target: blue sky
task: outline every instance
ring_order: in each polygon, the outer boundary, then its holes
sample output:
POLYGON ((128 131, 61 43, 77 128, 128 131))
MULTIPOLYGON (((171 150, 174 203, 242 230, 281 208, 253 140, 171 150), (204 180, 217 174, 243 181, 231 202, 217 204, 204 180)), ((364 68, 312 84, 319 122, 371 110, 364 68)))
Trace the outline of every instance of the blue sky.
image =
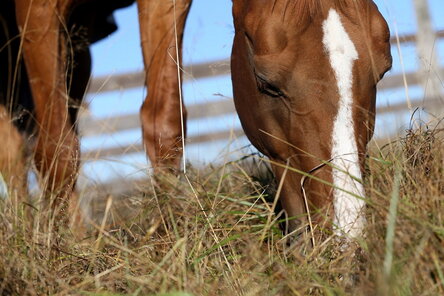
MULTIPOLYGON (((185 31, 184 50, 184 63, 189 64, 207 61, 214 61, 229 58, 234 30, 231 15, 231 0, 194 0, 185 31)), ((119 27, 119 31, 106 39, 92 46, 93 62, 93 76, 109 75, 142 70, 143 66, 139 38, 136 6, 134 5, 126 9, 119 10, 115 14, 119 27)), ((87 98, 93 116, 100 118, 138 112, 145 93, 144 89, 134 89, 110 93, 90 95, 87 98)), ((118 175, 129 178, 143 176, 148 166, 143 153, 140 153, 106 161, 99 161, 85 164, 83 171, 88 179, 105 180, 118 175)), ((411 0, 377 0, 376 3, 387 20, 393 34, 397 31, 400 35, 416 33, 416 19, 411 0)), ((232 97, 230 77, 228 75, 224 77, 203 79, 186 83, 183 87, 185 102, 189 105, 204 101, 219 100, 221 95, 232 97)), ((244 139, 229 145, 223 141, 207 146, 190 146, 187 157, 194 162, 210 162, 223 160, 230 152, 249 143, 244 139)), ((140 142, 141 134, 139 129, 106 137, 94 138, 85 138, 82 142, 83 151, 96 148, 123 145, 140 142)), ((203 133, 210 129, 229 129, 240 126, 235 114, 210 120, 206 119, 189 122, 189 135, 203 133)), ((385 116, 378 118, 376 135, 381 134, 390 126, 394 130, 405 128, 407 116, 405 114, 399 117, 385 116)), ((444 0, 429 0, 434 28, 444 30, 444 0)), ((401 51, 406 72, 415 71, 418 66, 414 45, 402 46, 401 51)), ((405 100, 404 89, 386 91, 378 95, 378 105, 384 105, 405 100)), ((397 50, 393 47, 394 65, 392 73, 401 73, 400 59, 397 50)), ((444 56, 444 39, 437 43, 436 51, 440 56, 440 62, 444 56)), ((421 97, 423 92, 418 86, 409 89, 412 98, 421 97)))

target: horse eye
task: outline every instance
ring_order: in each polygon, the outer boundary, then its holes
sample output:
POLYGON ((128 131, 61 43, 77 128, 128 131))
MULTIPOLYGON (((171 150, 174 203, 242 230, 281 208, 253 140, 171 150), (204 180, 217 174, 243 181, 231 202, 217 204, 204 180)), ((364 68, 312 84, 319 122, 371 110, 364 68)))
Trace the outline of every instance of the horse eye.
POLYGON ((259 91, 262 93, 271 97, 276 97, 274 98, 281 97, 286 98, 286 96, 279 88, 268 82, 264 79, 261 77, 256 75, 257 86, 259 91))

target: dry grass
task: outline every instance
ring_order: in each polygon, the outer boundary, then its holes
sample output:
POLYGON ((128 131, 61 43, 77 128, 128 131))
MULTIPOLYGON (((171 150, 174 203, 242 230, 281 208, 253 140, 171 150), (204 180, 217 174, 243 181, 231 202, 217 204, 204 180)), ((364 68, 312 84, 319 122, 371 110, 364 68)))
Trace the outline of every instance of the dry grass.
POLYGON ((267 196, 273 188, 264 188, 258 180, 270 181, 270 176, 263 174, 257 178, 250 177, 257 164, 236 162, 205 170, 188 172, 189 180, 162 179, 162 189, 153 190, 152 184, 131 199, 140 211, 116 229, 106 231, 92 230, 88 238, 78 243, 69 232, 60 230, 49 234, 39 230, 35 223, 31 227, 26 215, 1 201, 0 208, 0 295, 235 295, 444 295, 444 148, 443 137, 436 132, 415 131, 393 144, 371 152, 368 163, 369 173, 365 182, 368 198, 368 224, 366 238, 359 242, 360 250, 356 253, 353 248, 342 253, 337 251, 335 240, 330 239, 313 250, 302 251, 301 247, 287 248, 278 225, 279 221, 270 211, 272 197, 267 196))

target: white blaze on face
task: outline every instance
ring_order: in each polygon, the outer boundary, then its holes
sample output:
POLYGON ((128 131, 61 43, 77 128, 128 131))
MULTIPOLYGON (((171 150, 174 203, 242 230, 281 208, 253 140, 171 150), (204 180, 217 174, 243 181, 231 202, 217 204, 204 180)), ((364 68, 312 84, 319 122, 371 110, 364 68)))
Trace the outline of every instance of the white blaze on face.
POLYGON ((330 9, 328 17, 323 24, 323 43, 336 77, 339 94, 339 109, 334 121, 332 136, 332 166, 333 182, 336 187, 333 192, 334 196, 334 210, 335 214, 334 221, 335 228, 334 230, 335 234, 340 235, 345 234, 349 237, 356 237, 361 235, 365 222, 363 214, 363 209, 365 204, 363 200, 364 192, 362 184, 353 178, 362 179, 361 173, 354 127, 352 107, 353 103, 352 84, 353 86, 353 69, 354 61, 358 59, 358 54, 355 46, 346 31, 336 10, 330 9), (353 195, 355 195, 363 198, 358 198, 353 195))

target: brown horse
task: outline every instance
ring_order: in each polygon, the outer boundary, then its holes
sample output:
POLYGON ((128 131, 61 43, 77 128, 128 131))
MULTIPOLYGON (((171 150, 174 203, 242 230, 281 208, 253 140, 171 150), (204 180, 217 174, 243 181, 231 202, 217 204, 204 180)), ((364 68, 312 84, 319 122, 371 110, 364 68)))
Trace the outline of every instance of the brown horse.
MULTIPOLYGON (((34 126, 38 128, 34 157, 35 163, 42 176, 47 176, 46 192, 57 192, 56 200, 66 201, 72 194, 76 181, 79 164, 79 143, 74 125, 78 106, 84 94, 90 74, 90 59, 89 50, 81 42, 91 43, 104 37, 115 29, 112 23, 106 22, 114 9, 128 5, 135 0, 116 1, 106 0, 5 0, 0 5, 0 17, 4 31, 0 34, 2 71, 0 95, 2 104, 6 106, 10 116, 15 117, 17 109, 32 119, 15 121, 22 131, 32 131, 34 126), (86 29, 86 38, 77 35, 85 33, 80 29, 86 29), (77 50, 79 46, 84 50, 77 50), (22 57, 23 63, 19 62, 22 57)), ((185 20, 190 6, 190 1, 148 1, 138 0, 143 52, 147 74, 147 84, 150 90, 147 99, 141 110, 145 143, 149 155, 155 167, 177 167, 180 159, 180 138, 182 133, 180 114, 171 111, 179 108, 179 80, 175 58, 181 55, 180 50, 185 20)), ((10 157, 18 158, 19 153, 4 153, 5 163, 10 163, 10 157)), ((17 173, 8 166, 1 166, 2 172, 17 173)), ((8 121, 4 115, 5 111, 2 107, 2 127, 8 121)), ((10 137, 11 141, 17 138, 17 132, 12 132, 10 137)), ((8 126, 0 130, 11 130, 8 126)), ((72 205, 77 206, 74 199, 72 205)))
MULTIPOLYGON (((305 217, 312 218, 313 226, 353 237, 361 234, 365 220, 362 212, 365 205, 362 181, 362 171, 367 145, 373 133, 376 90, 376 84, 391 66, 388 26, 372 0, 233 0, 233 13, 236 33, 232 52, 232 75, 235 103, 245 132, 250 140, 259 150, 270 158, 277 180, 284 182, 280 200, 289 219, 289 230, 293 231, 305 224, 305 217), (303 175, 316 175, 304 182, 303 175)), ((17 11, 17 21, 22 34, 22 49, 34 101, 39 132, 35 158, 39 169, 69 194, 73 187, 78 166, 78 141, 68 119, 66 73, 68 66, 63 58, 69 49, 65 38, 60 32, 77 0, 15 0, 17 11)), ((183 29, 191 0, 138 0, 144 59, 147 72, 148 95, 141 110, 145 147, 154 167, 180 168, 181 141, 185 128, 181 123, 187 115, 179 99, 180 73, 176 62, 179 58, 183 29)))
POLYGON ((294 231, 301 227, 307 216, 312 219, 312 226, 352 237, 361 236, 365 220, 363 210, 365 205, 362 181, 366 147, 373 134, 375 113, 376 84, 391 67, 391 60, 388 26, 373 2, 369 0, 310 0, 238 1, 234 0, 233 5, 235 32, 231 66, 236 108, 247 136, 258 149, 270 158, 277 179, 284 182, 280 200, 288 217, 297 218, 289 220, 289 230, 294 231), (313 175, 304 183, 306 174, 313 175))

